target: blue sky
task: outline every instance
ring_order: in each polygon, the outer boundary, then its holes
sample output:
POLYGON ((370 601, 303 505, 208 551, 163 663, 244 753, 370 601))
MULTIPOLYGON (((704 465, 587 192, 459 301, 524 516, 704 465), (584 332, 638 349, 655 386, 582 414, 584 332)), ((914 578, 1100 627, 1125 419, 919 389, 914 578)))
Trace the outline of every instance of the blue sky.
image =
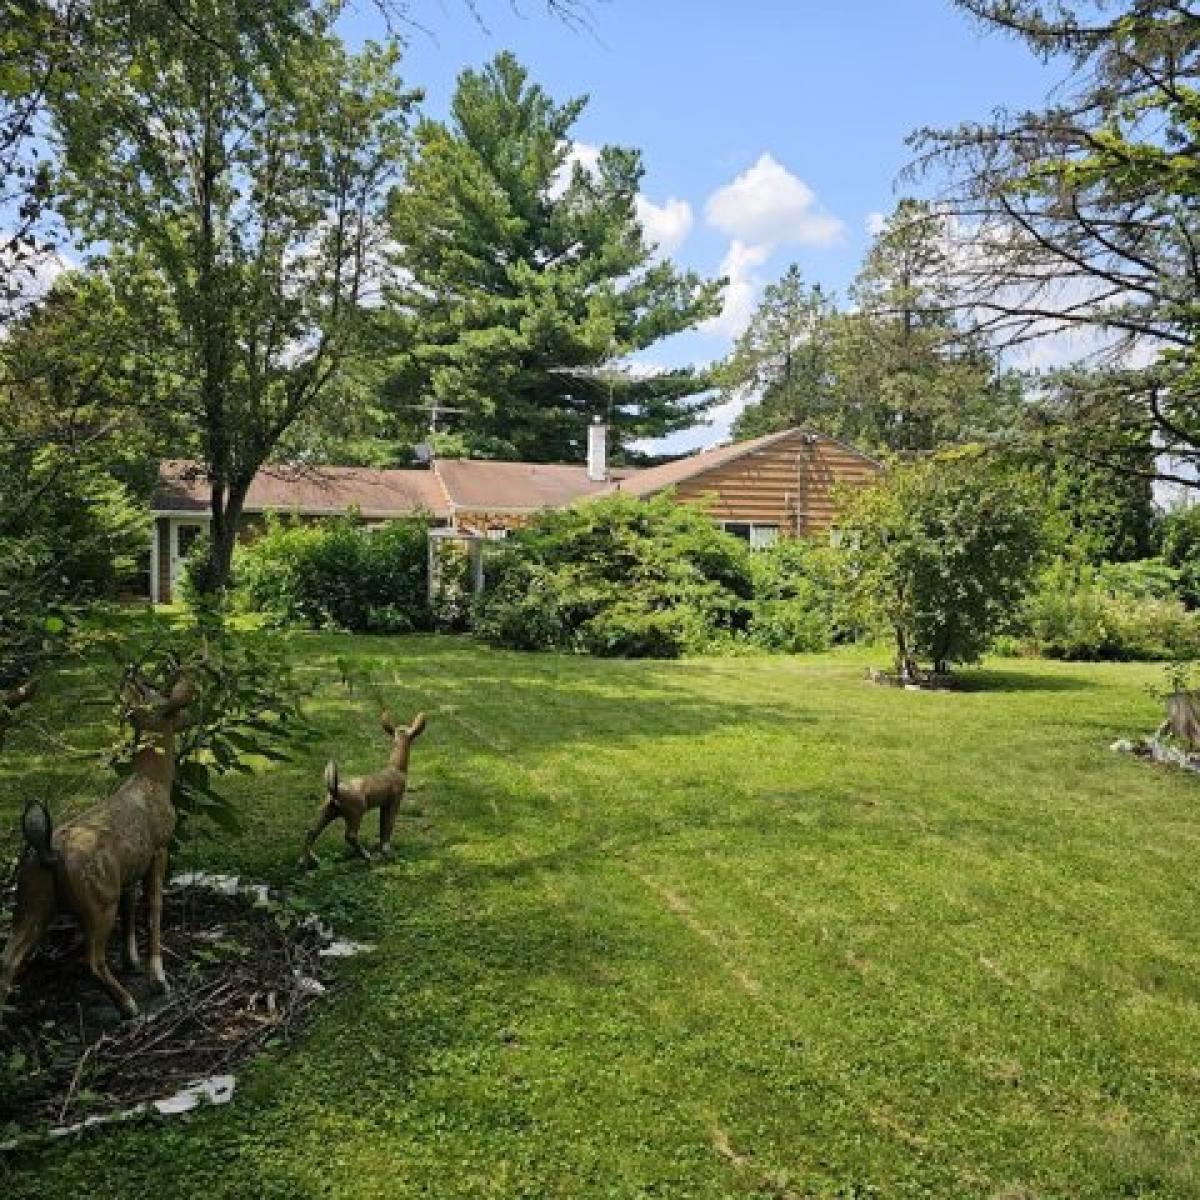
MULTIPOLYGON (((637 147, 644 153, 646 218, 677 262, 710 275, 733 275, 726 311, 711 327, 654 348, 641 357, 665 365, 710 361, 726 352, 763 286, 797 261, 809 280, 844 292, 868 247, 870 216, 891 210, 898 195, 896 178, 910 157, 904 139, 914 128, 986 117, 996 108, 1038 104, 1056 79, 1021 46, 981 30, 947 0, 610 0, 592 5, 592 31, 574 30, 544 15, 540 0, 523 0, 517 15, 506 0, 478 0, 488 28, 472 20, 461 0, 414 0, 414 15, 430 32, 412 32, 404 69, 407 82, 427 92, 426 112, 443 116, 458 73, 508 48, 557 100, 586 93, 591 100, 577 128, 582 150, 609 142, 637 147)), ((674 449, 709 443, 723 435, 732 414, 725 412, 708 428, 671 441, 674 449)), ((381 30, 366 0, 346 31, 355 39, 381 30)))

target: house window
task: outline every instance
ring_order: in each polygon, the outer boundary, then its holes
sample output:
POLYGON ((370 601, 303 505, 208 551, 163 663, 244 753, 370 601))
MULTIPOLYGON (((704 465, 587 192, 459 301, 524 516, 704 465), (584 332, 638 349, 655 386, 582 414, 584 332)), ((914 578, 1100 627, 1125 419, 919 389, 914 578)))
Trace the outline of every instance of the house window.
POLYGON ((761 524, 745 522, 724 522, 723 527, 725 531, 749 543, 752 548, 760 549, 768 547, 773 544, 779 537, 779 526, 771 524, 761 524))
POLYGON ((490 540, 502 540, 507 538, 509 532, 507 528, 501 527, 494 527, 486 529, 486 538, 490 540))

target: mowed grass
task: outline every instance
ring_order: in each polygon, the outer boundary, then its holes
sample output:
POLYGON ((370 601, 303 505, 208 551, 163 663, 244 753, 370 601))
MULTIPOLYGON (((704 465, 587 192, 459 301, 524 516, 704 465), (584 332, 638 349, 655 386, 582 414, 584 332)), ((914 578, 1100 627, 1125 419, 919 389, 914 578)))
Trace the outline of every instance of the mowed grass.
MULTIPOLYGON (((1074 1197, 1200 1196, 1200 783, 1111 753, 1112 738, 1153 727, 1160 668, 994 661, 960 694, 918 694, 867 685, 863 653, 662 663, 615 662, 495 653, 461 639, 311 637, 295 641, 316 693, 308 706, 320 735, 302 759, 238 783, 248 829, 235 843, 199 843, 188 860, 282 883, 379 950, 346 966, 344 981, 300 1039, 243 1071, 235 1104, 179 1122, 129 1127, 24 1155, 0 1169, 3 1196, 343 1197, 1074 1197), (368 867, 342 860, 334 829, 322 840, 323 869, 302 877, 292 867, 330 754, 349 772, 374 767, 386 748, 371 695, 338 684, 337 657, 374 679, 402 716, 423 708, 431 720, 412 762, 421 814, 401 819, 397 861, 368 867)), ((30 795, 54 796, 60 813, 101 792, 104 779, 15 737, 0 762, 0 818, 7 852, 19 804, 30 795)), ((68 693, 52 709, 63 722, 79 718, 68 693)))

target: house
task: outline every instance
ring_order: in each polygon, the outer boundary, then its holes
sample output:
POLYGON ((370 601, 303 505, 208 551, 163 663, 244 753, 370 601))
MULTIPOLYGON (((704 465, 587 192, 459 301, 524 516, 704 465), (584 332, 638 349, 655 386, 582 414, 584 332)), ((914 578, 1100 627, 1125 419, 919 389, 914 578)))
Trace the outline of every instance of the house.
MULTIPOLYGON (((812 536, 828 529, 834 521, 836 487, 868 483, 882 468, 877 461, 835 439, 796 428, 714 448, 655 467, 641 469, 607 466, 605 427, 597 424, 590 429, 588 463, 575 465, 435 458, 429 469, 268 466, 260 472, 247 495, 243 525, 250 534, 270 511, 315 519, 356 509, 364 521, 377 522, 424 513, 449 532, 480 537, 500 537, 546 508, 556 509, 619 491, 645 498, 671 488, 679 501, 703 507, 724 529, 761 547, 780 537, 812 536)), ((152 501, 151 600, 156 603, 171 600, 183 563, 196 539, 204 535, 209 521, 207 486, 196 464, 178 460, 163 461, 152 501)))

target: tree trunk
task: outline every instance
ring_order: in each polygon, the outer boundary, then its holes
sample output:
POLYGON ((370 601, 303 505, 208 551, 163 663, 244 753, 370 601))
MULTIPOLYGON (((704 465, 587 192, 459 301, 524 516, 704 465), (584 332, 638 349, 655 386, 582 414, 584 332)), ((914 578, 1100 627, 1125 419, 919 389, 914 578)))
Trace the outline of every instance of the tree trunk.
POLYGON ((1166 700, 1167 718, 1166 723, 1170 733, 1190 751, 1200 750, 1200 691, 1180 691, 1169 695, 1166 700))
POLYGON ((203 596, 216 597, 226 589, 229 583, 233 553, 236 546, 238 527, 249 487, 249 483, 240 483, 226 488, 214 483, 212 490, 211 509, 212 520, 208 551, 204 567, 195 579, 196 588, 203 596))
POLYGON ((919 668, 908 649, 906 633, 904 627, 897 625, 894 629, 897 651, 896 667, 898 677, 904 682, 914 682, 918 680, 920 675, 919 668))

